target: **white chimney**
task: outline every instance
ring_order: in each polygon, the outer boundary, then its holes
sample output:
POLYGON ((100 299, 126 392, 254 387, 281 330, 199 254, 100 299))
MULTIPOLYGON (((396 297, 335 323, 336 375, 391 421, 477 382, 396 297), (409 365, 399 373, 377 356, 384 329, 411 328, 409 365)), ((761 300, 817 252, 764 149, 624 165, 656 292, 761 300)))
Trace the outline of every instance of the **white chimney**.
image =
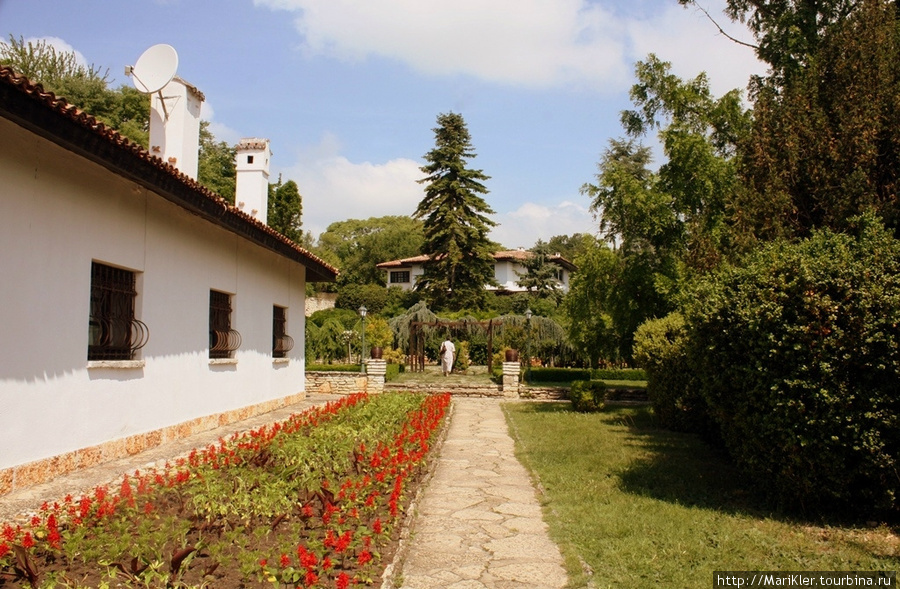
POLYGON ((271 154, 268 139, 254 138, 243 138, 236 147, 236 183, 235 204, 242 210, 263 223, 267 223, 268 190, 269 184, 269 165, 271 154))
POLYGON ((199 151, 200 112, 205 96, 196 88, 176 75, 158 92, 151 93, 150 132, 150 152, 176 167, 183 173, 193 179, 197 179, 199 151))

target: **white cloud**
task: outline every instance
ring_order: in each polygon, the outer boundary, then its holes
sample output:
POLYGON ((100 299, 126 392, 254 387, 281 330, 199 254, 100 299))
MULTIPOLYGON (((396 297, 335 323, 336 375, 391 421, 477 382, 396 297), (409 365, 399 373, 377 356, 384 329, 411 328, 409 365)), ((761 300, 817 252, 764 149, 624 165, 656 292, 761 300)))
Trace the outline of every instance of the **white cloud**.
MULTIPOLYGON (((348 60, 361 60, 371 55, 401 61, 417 71, 432 75, 464 74, 493 82, 535 87, 566 85, 586 86, 609 92, 625 91, 631 83, 632 63, 652 51, 673 62, 674 73, 689 78, 704 70, 710 74, 718 94, 734 87, 744 87, 750 73, 763 73, 751 49, 729 42, 698 9, 686 9, 674 2, 655 2, 650 6, 615 5, 609 0, 458 0, 451 2, 400 0, 255 0, 256 4, 295 13, 295 21, 305 52, 348 60)), ((745 27, 730 22, 721 12, 725 0, 702 0, 721 26, 737 37, 750 40, 745 27)))
POLYGON ((587 208, 573 201, 563 201, 556 205, 548 206, 527 202, 514 211, 495 215, 494 219, 499 225, 492 230, 490 238, 511 250, 519 247, 530 248, 540 239, 547 241, 552 237, 558 235, 571 235, 575 233, 596 234, 597 225, 587 208))
POLYGON ((339 153, 340 146, 337 138, 332 135, 326 135, 317 146, 299 154, 296 163, 282 169, 284 179, 292 179, 297 183, 303 198, 303 227, 317 235, 324 231, 329 224, 337 220, 353 219, 364 219, 375 216, 398 215, 411 215, 424 195, 423 189, 417 182, 423 175, 419 169, 420 163, 404 158, 393 159, 383 163, 353 162, 339 153))
POLYGON ((464 74, 491 81, 539 87, 572 82, 595 85, 601 81, 617 80, 619 85, 625 82, 629 73, 623 57, 622 22, 603 6, 580 0, 458 0, 451 2, 427 2, 415 0, 257 0, 255 4, 296 12, 296 27, 303 37, 304 49, 313 54, 322 54, 348 60, 359 60, 371 55, 398 60, 421 72, 434 75, 464 74))

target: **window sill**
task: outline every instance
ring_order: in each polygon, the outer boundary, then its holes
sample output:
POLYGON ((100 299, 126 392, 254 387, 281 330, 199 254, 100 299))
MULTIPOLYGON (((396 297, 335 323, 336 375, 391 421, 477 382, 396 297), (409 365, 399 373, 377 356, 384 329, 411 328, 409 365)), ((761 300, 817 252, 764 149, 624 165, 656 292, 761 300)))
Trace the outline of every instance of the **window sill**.
POLYGON ((88 361, 87 366, 88 369, 142 369, 145 367, 145 360, 101 360, 99 361, 88 361))
POLYGON ((239 361, 235 358, 220 358, 216 359, 209 359, 209 365, 213 366, 216 365, 237 365, 239 361))
POLYGON ((273 364, 279 365, 280 364, 287 364, 290 362, 290 358, 273 358, 272 360, 273 364))

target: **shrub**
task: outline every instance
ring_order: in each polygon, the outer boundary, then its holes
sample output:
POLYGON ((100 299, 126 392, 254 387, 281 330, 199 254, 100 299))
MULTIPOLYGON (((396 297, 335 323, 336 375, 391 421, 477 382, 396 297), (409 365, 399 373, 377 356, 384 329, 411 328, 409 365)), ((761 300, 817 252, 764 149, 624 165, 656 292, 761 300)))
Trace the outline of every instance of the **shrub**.
POLYGON ((572 383, 569 393, 569 397, 572 404, 573 409, 580 412, 594 412, 602 410, 604 408, 606 392, 606 385, 600 381, 580 380, 572 383))
POLYGON ((703 392, 733 457, 783 501, 810 508, 852 507, 898 509, 900 436, 900 244, 873 218, 856 219, 855 235, 819 231, 800 243, 775 242, 750 256, 741 268, 725 268, 700 285, 685 316, 690 330, 689 351, 703 392))
POLYGON ((645 369, 648 383, 647 392, 661 426, 674 430, 698 433, 709 439, 715 439, 715 426, 710 417, 706 401, 694 382, 692 370, 688 364, 687 347, 688 336, 683 317, 676 312, 663 318, 645 321, 635 332, 633 352, 635 361, 645 369))
POLYGON ((402 371, 403 365, 399 364, 387 364, 386 367, 385 381, 387 382, 395 380, 399 377, 399 373, 402 371))
POLYGON ((647 380, 647 375, 644 369, 593 369, 591 372, 591 378, 594 380, 610 380, 633 381, 643 381, 647 380))
POLYGON ((591 380, 591 371, 588 369, 548 368, 532 368, 530 372, 532 382, 542 382, 565 383, 572 382, 580 380, 587 381, 591 380))
POLYGON ((361 366, 358 364, 311 364, 306 366, 306 372, 346 372, 357 373, 361 372, 361 366))

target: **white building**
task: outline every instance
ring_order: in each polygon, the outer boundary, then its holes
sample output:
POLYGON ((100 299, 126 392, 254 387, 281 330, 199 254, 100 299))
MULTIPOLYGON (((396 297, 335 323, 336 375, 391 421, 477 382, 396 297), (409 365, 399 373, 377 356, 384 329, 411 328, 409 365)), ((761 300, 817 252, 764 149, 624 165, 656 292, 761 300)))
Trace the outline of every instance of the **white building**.
MULTIPOLYGON (((192 179, 197 173, 183 173, 168 162, 192 161, 189 155, 154 154, 132 143, 85 114, 4 67, 0 69, 0 350, 0 495, 74 469, 132 453, 171 439, 268 411, 302 399, 305 389, 304 356, 306 282, 335 280, 338 271, 248 214, 230 205, 192 179)), ((238 196, 238 200, 257 202, 251 207, 265 211, 265 195, 238 196)), ((165 142, 183 149, 182 138, 165 142)))
MULTIPOLYGON (((523 249, 502 251, 494 253, 494 277, 499 287, 487 286, 486 289, 503 293, 527 292, 527 289, 518 285, 518 281, 526 274, 527 270, 524 263, 533 253, 523 249)), ((424 265, 430 258, 425 255, 418 256, 380 263, 376 267, 385 271, 387 287, 398 286, 406 290, 412 290, 420 276, 424 275, 424 265)), ((575 270, 575 265, 558 254, 557 254, 548 256, 547 260, 558 267, 557 275, 558 287, 563 293, 568 291, 571 272, 575 270)))

